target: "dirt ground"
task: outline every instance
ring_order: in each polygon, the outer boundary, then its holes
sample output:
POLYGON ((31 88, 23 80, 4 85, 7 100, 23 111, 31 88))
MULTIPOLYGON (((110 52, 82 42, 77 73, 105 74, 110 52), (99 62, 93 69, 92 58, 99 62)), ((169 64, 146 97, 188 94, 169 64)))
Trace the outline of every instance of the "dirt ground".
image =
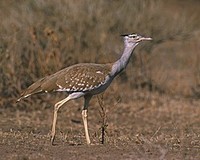
POLYGON ((107 159, 111 160, 122 159, 200 159, 200 100, 182 98, 143 92, 143 94, 135 93, 129 93, 129 97, 122 95, 120 102, 110 102, 106 101, 104 106, 107 110, 106 113, 107 117, 106 122, 107 125, 105 139, 105 144, 102 145, 100 140, 101 132, 101 123, 102 119, 99 113, 100 108, 95 97, 92 101, 89 110, 89 129, 93 146, 88 146, 85 140, 80 107, 83 100, 72 101, 66 104, 61 110, 58 117, 56 140, 54 146, 50 146, 50 132, 53 115, 53 104, 36 110, 31 110, 31 106, 34 102, 30 104, 27 108, 22 110, 8 109, 1 110, 0 114, 1 118, 0 143, 0 159, 14 159, 18 160, 33 159, 68 159, 72 160, 79 159, 107 159))

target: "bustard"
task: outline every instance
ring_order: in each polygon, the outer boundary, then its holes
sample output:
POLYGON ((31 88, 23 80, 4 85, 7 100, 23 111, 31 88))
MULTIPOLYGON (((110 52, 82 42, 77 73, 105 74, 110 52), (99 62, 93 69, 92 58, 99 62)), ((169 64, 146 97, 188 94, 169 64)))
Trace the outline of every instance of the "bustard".
POLYGON ((63 69, 51 75, 45 77, 37 81, 30 86, 22 93, 20 98, 16 101, 20 101, 20 100, 36 93, 57 91, 66 92, 69 94, 66 98, 56 103, 54 107, 54 114, 51 135, 51 144, 53 144, 55 137, 55 130, 57 118, 57 113, 61 106, 65 103, 73 99, 78 99, 76 98, 84 97, 84 103, 82 111, 82 116, 87 144, 91 143, 89 136, 87 118, 87 112, 90 99, 91 100, 92 96, 100 93, 104 91, 111 83, 114 78, 124 69, 125 69, 129 61, 133 51, 136 46, 142 41, 149 40, 153 40, 150 38, 146 38, 140 35, 136 34, 125 34, 127 35, 122 35, 124 40, 124 50, 120 59, 113 63, 104 64, 86 63, 82 63, 73 65, 69 67, 63 69))

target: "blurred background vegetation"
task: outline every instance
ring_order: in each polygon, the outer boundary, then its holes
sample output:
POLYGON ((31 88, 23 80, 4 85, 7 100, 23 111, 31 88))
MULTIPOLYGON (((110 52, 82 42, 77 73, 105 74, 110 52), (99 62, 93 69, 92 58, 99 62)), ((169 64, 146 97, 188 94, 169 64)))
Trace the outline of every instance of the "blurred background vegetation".
MULTIPOLYGON (((105 63, 114 61, 119 58, 123 49, 123 42, 119 35, 126 33, 137 33, 154 38, 151 43, 143 43, 136 49, 133 57, 125 72, 122 73, 107 92, 111 92, 114 90, 113 94, 127 97, 130 92, 138 91, 140 93, 147 92, 156 92, 160 94, 169 94, 175 96, 179 96, 195 98, 200 98, 200 92, 200 24, 199 11, 200 2, 197 0, 171 0, 167 1, 157 0, 118 0, 114 1, 102 0, 59 0, 55 1, 47 0, 2 0, 0 3, 0 17, 1 21, 0 28, 0 104, 1 108, 16 107, 15 101, 22 91, 32 83, 42 77, 53 73, 63 68, 76 63, 85 62, 105 63)), ((61 95, 55 93, 54 97, 44 96, 32 96, 32 102, 28 99, 17 105, 23 107, 27 106, 27 102, 35 106, 42 103, 45 106, 44 98, 47 103, 61 99, 61 95)))

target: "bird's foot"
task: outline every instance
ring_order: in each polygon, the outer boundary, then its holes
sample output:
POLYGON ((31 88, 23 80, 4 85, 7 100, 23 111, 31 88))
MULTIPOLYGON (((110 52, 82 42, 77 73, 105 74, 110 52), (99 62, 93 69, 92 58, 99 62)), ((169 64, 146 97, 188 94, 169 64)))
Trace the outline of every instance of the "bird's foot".
POLYGON ((51 144, 52 145, 56 145, 54 144, 55 136, 56 135, 51 135, 51 140, 50 138, 51 144))

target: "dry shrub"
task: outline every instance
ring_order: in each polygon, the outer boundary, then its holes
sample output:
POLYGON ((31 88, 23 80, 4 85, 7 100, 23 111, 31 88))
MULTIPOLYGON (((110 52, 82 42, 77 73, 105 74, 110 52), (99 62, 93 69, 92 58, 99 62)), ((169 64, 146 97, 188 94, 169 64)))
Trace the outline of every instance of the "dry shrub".
POLYGON ((5 107, 13 106, 16 98, 18 97, 21 91, 33 82, 44 76, 55 72, 60 69, 79 62, 88 62, 103 63, 110 62, 119 57, 123 46, 118 34, 125 33, 136 32, 153 37, 154 41, 139 48, 136 52, 136 61, 132 62, 126 73, 121 76, 122 81, 118 80, 117 84, 124 82, 128 74, 129 87, 140 87, 147 84, 156 88, 163 88, 152 82, 151 69, 143 65, 154 55, 149 54, 138 56, 137 51, 151 53, 156 45, 168 41, 175 39, 182 40, 186 36, 195 30, 195 26, 191 19, 189 20, 183 15, 178 14, 174 15, 163 10, 164 6, 162 1, 152 1, 146 0, 142 1, 138 0, 132 1, 127 0, 114 2, 110 1, 76 0, 76 2, 67 0, 49 1, 40 0, 38 1, 26 0, 28 1, 0 1, 0 15, 1 19, 0 34, 0 73, 1 79, 0 87, 1 105, 5 107))

